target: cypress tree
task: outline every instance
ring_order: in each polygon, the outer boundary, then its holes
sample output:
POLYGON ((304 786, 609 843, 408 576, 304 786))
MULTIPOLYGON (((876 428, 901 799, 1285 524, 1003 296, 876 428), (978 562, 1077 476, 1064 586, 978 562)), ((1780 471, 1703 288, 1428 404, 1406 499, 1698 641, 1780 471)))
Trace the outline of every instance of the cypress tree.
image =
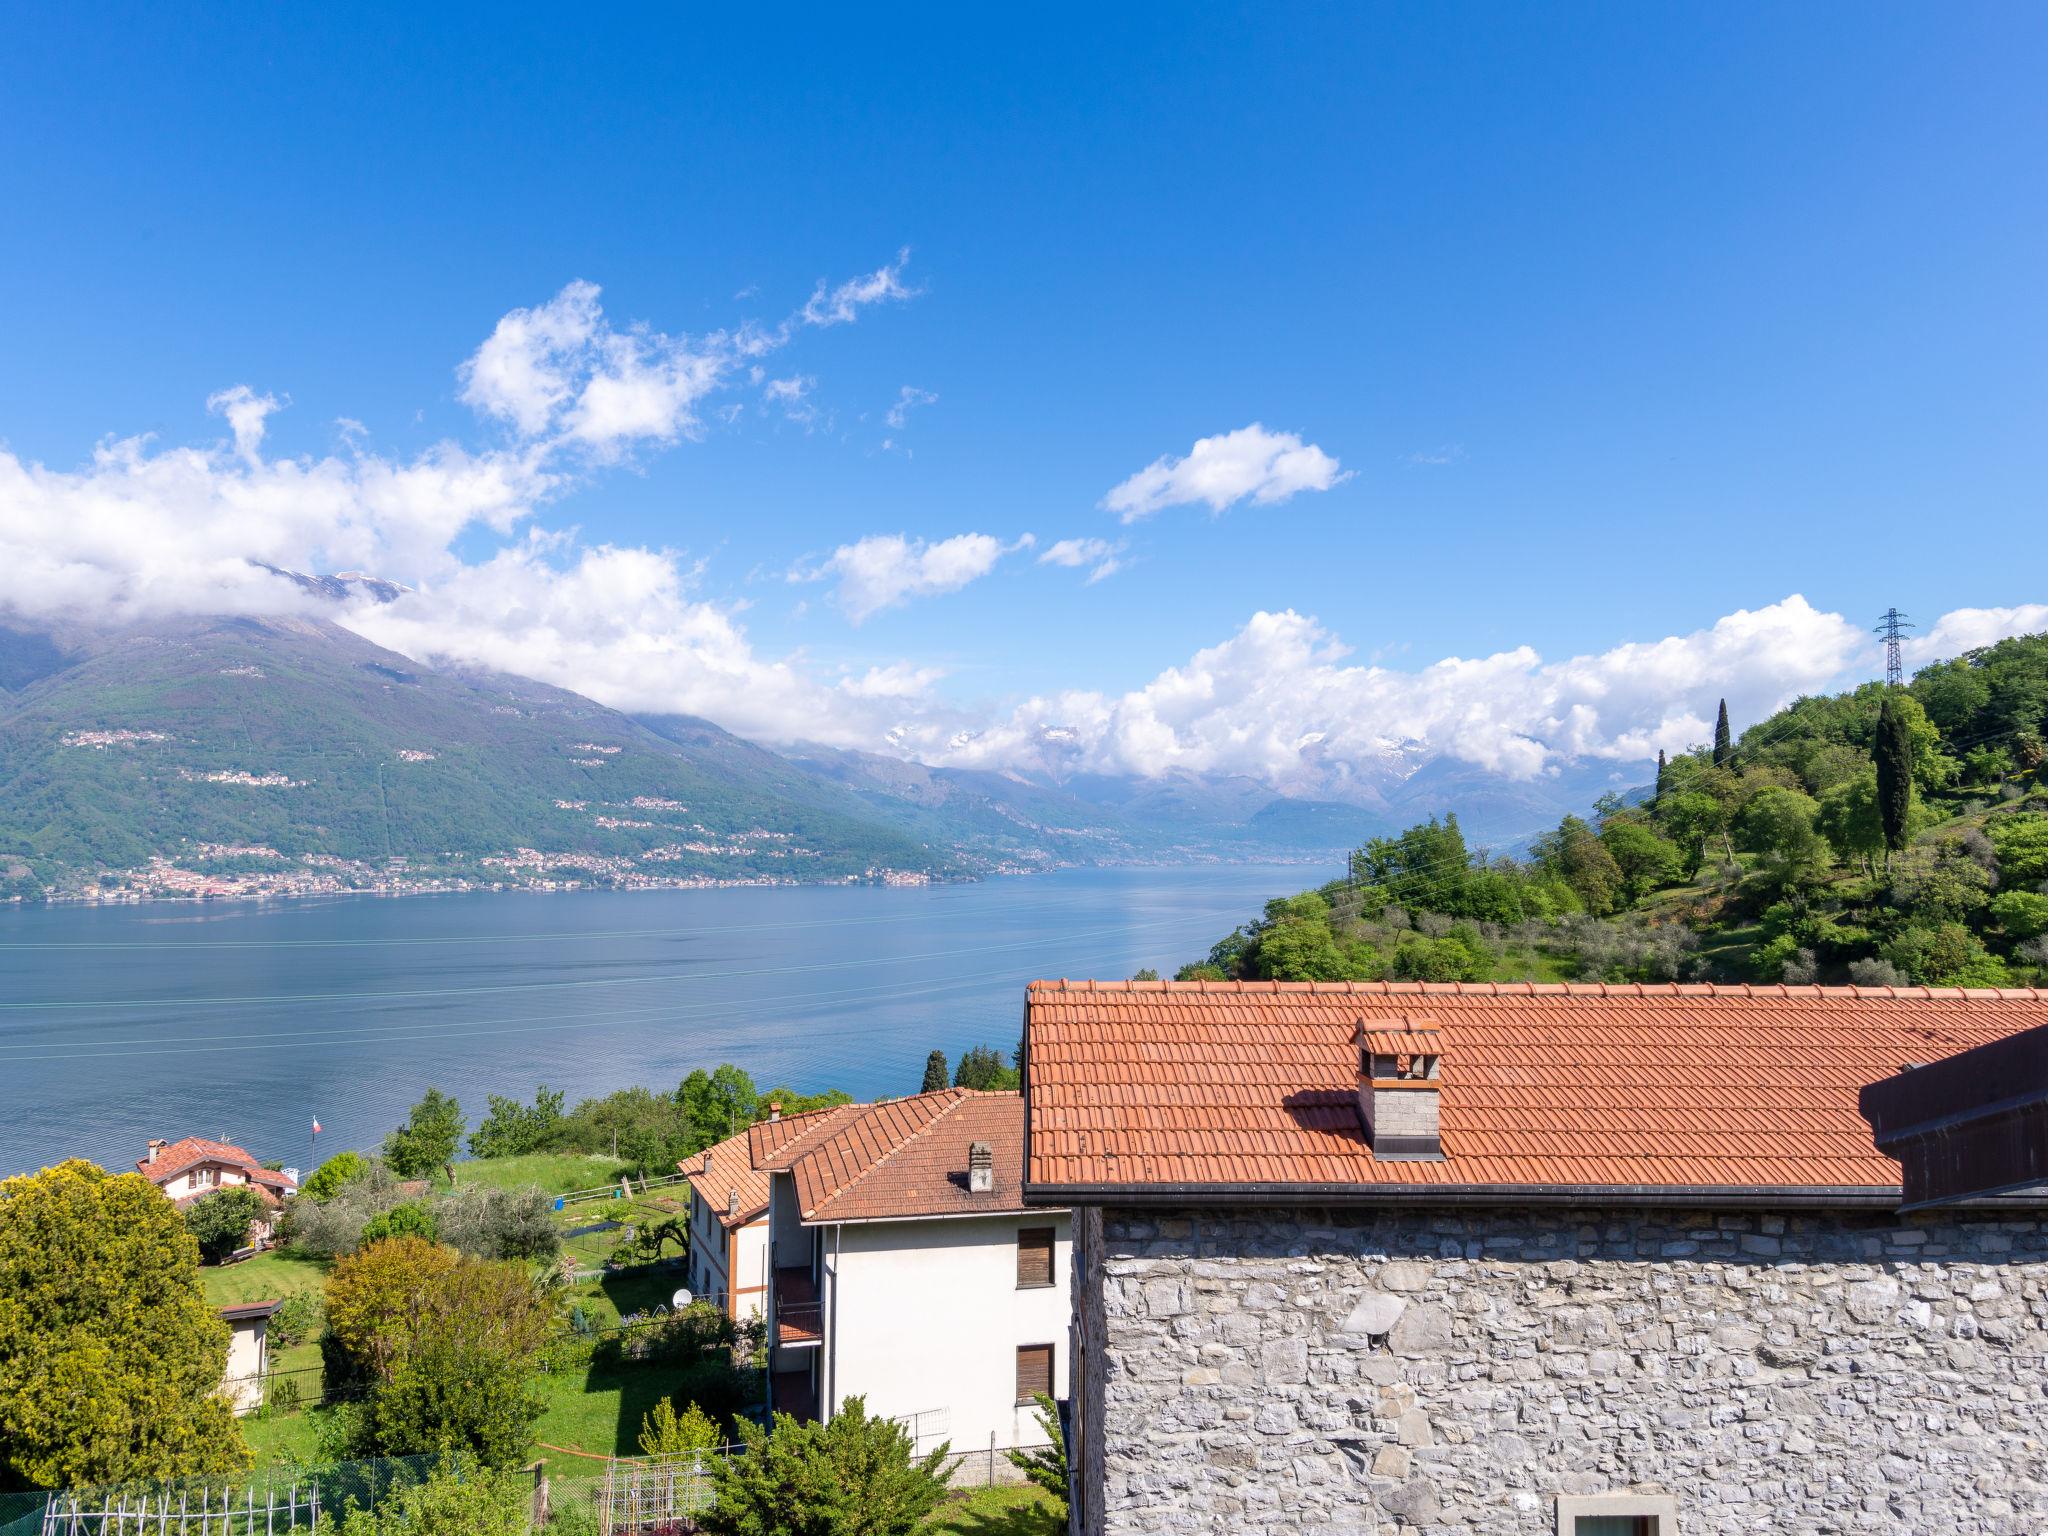
POLYGON ((1904 717, 1888 695, 1881 705, 1874 751, 1879 807, 1888 866, 1890 855, 1905 846, 1912 790, 1912 745, 1904 717))
POLYGON ((926 1063, 920 1092, 927 1093, 944 1089, 948 1086, 950 1073, 947 1058, 943 1051, 933 1050, 929 1055, 926 1063))
POLYGON ((1667 764, 1665 750, 1660 747, 1657 763, 1657 767, 1652 799, 1653 806, 1662 799, 1666 789, 1667 775, 1667 764))
POLYGON ((1711 759, 1716 767, 1726 767, 1732 758, 1732 739, 1725 697, 1720 701, 1711 759))

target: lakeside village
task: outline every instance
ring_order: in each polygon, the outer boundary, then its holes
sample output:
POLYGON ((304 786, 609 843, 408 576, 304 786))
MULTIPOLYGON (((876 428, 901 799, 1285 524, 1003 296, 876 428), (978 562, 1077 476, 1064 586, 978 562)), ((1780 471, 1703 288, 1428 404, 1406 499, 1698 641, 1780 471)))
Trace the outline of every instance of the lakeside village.
POLYGON ((870 1103, 758 1087, 736 1066, 582 1102, 493 1098, 480 1120, 431 1089, 373 1153, 341 1151, 302 1176, 226 1139, 161 1135, 120 1173, 68 1161, 0 1188, 0 1531, 410 1532, 1389 1532, 1670 1536, 1676 1532, 2036 1532, 2048 1512, 2048 990, 1887 986, 1199 980, 1032 983, 1016 1052, 931 1053, 915 1093, 870 1103))

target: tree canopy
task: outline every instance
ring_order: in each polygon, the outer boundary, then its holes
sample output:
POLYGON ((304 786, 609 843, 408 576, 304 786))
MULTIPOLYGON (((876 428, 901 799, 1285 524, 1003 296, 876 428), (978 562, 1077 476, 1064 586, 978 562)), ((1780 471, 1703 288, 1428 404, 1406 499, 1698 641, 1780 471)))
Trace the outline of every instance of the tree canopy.
POLYGON ((70 1161, 0 1183, 0 1486, 45 1488, 236 1472, 251 1459, 230 1406, 221 1395, 230 1331, 208 1305, 200 1285, 198 1246, 174 1204, 136 1172, 112 1175, 85 1161, 70 1161))

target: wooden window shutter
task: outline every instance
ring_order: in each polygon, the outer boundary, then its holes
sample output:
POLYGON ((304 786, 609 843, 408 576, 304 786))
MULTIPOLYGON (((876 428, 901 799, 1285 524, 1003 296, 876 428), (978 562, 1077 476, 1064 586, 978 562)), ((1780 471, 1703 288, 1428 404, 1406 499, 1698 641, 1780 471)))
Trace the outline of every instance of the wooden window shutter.
POLYGON ((1017 1403, 1022 1404, 1031 1402, 1039 1395, 1052 1396, 1053 1344, 1018 1346, 1016 1359, 1017 1403))
POLYGON ((1016 1283, 1019 1288, 1051 1286, 1054 1282, 1055 1229, 1050 1227, 1020 1228, 1018 1234, 1016 1283))

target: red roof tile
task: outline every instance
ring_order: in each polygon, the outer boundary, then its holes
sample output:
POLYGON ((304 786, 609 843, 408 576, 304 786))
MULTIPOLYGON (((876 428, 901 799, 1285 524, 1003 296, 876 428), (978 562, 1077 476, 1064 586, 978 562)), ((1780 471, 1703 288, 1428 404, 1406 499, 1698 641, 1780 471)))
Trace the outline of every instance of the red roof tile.
POLYGON ((279 1172, 265 1168, 242 1147, 193 1135, 164 1146, 153 1164, 146 1155, 136 1161, 137 1170, 161 1187, 189 1169, 211 1163, 220 1163, 241 1169, 254 1183, 267 1187, 270 1192, 288 1192, 297 1188, 291 1180, 279 1172))
POLYGON ((808 1223, 1022 1211, 1024 1108, 1020 1095, 949 1088, 902 1099, 848 1106, 751 1128, 756 1166, 792 1174, 800 1215, 808 1223), (993 1156, 993 1188, 985 1194, 968 1189, 968 1148, 977 1141, 990 1143, 993 1156))
POLYGON ((1856 1105, 1857 1089, 1900 1068, 2048 1022, 2048 991, 1928 989, 1563 984, 1034 982, 1027 990, 1028 1186, 1053 1200, 1087 1191, 1290 1186, 1560 1188, 1898 1189, 1898 1166, 1877 1153, 1856 1105), (1425 1015, 1441 1032, 1441 1161, 1375 1161, 1357 1120, 1355 1030, 1402 1032, 1425 1015))
POLYGON ((770 1195, 770 1174, 754 1166, 750 1154, 751 1132, 741 1132, 677 1163, 696 1197, 712 1209, 723 1228, 732 1229, 745 1225, 767 1213, 770 1195), (737 1211, 732 1209, 732 1197, 738 1194, 737 1211))

